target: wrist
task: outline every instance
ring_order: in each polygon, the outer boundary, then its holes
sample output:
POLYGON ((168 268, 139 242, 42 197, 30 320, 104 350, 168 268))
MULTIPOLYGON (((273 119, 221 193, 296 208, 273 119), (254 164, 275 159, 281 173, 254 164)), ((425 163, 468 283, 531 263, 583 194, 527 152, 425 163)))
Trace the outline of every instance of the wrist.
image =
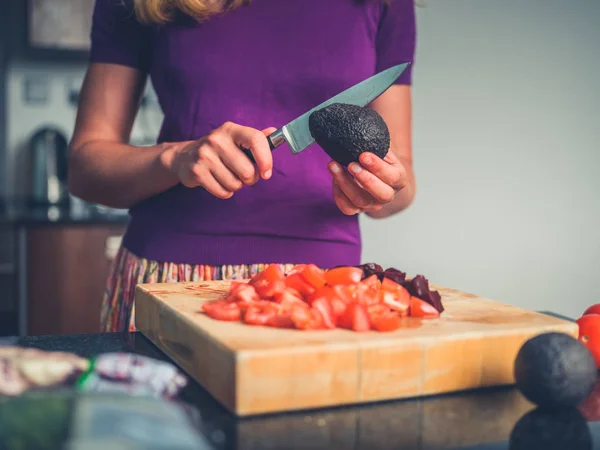
POLYGON ((181 151, 189 142, 177 142, 175 143, 162 143, 158 145, 161 150, 158 156, 158 163, 165 173, 168 173, 172 177, 178 182, 177 169, 177 160, 179 155, 181 151))

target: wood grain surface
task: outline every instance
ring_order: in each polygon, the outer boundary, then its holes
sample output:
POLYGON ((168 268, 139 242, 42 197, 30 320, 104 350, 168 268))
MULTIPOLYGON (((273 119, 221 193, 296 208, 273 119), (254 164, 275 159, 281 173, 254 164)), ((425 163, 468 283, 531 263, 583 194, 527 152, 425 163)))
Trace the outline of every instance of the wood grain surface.
POLYGON ((136 327, 233 413, 242 416, 430 395, 513 383, 513 362, 520 346, 530 337, 546 331, 560 331, 577 336, 577 324, 440 286, 431 287, 440 291, 446 310, 439 319, 403 318, 403 328, 390 333, 357 333, 345 330, 310 331, 286 330, 213 320, 201 312, 201 303, 224 296, 230 283, 226 281, 138 285, 136 289, 136 327))

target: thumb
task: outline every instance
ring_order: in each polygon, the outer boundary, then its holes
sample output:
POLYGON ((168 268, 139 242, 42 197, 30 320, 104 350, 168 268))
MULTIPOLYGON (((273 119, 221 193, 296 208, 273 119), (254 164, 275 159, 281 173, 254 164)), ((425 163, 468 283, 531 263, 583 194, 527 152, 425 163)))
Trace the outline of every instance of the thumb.
POLYGON ((267 136, 271 134, 277 130, 277 128, 273 127, 268 127, 268 128, 261 130, 263 131, 261 132, 267 136))

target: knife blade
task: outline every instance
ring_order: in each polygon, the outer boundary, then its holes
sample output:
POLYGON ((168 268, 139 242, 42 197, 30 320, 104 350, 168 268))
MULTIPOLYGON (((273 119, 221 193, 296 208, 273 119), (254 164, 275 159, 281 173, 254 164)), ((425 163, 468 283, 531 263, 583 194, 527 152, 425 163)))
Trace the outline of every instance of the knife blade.
MULTIPOLYGON (((390 87, 405 70, 409 63, 404 63, 385 70, 351 87, 313 108, 269 135, 267 139, 272 150, 287 142, 292 153, 297 154, 301 152, 313 143, 314 139, 311 134, 309 128, 309 118, 312 113, 325 107, 333 103, 341 103, 350 104, 358 106, 364 106, 370 103, 378 97, 390 87)), ((247 149, 242 149, 245 154, 254 162, 253 154, 247 149)))

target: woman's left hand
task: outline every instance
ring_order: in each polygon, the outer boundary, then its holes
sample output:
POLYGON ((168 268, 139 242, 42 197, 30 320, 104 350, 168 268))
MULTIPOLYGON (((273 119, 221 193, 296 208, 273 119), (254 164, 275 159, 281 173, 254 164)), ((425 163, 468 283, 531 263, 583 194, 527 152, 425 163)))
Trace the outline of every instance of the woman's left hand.
POLYGON ((390 150, 383 160, 372 153, 362 153, 359 158, 360 163, 356 162, 349 164, 347 171, 340 165, 334 161, 330 162, 328 167, 333 176, 333 196, 338 207, 345 215, 353 215, 363 212, 376 212, 392 201, 401 190, 406 187, 409 182, 407 172, 398 157, 390 150))

